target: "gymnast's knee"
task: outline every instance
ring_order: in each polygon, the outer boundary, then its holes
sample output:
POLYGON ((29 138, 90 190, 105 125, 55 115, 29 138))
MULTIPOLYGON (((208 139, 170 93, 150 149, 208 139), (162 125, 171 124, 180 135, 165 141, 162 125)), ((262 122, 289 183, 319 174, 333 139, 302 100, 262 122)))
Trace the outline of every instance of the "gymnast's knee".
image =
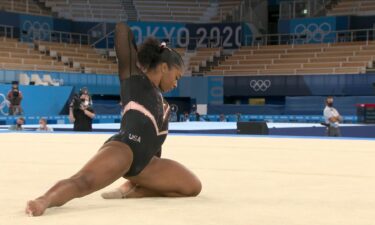
POLYGON ((183 191, 183 194, 187 197, 194 197, 200 194, 200 193, 202 189, 202 184, 199 179, 195 179, 194 182, 193 182, 186 188, 187 189, 183 191))

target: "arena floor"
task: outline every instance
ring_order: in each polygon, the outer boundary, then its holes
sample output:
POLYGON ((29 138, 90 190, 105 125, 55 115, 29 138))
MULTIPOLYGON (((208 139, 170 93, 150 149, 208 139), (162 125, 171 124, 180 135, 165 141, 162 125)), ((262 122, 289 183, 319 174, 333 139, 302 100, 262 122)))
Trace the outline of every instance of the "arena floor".
MULTIPOLYGON (((80 199, 75 199, 62 207, 49 209, 44 216, 35 218, 27 217, 23 211, 27 200, 37 197, 58 180, 69 176, 82 166, 111 134, 33 133, 0 133, 1 148, 0 153, 0 225, 39 225, 62 224, 66 225, 79 224, 101 225, 106 224, 157 225, 282 225, 369 225, 375 222, 375 140, 334 139, 237 136, 226 136, 170 135, 164 146, 164 157, 174 159, 184 164, 195 172, 203 181, 203 191, 197 198, 155 198, 112 200, 103 200, 98 192, 80 199)), ((122 181, 117 181, 106 189, 115 188, 122 181)))

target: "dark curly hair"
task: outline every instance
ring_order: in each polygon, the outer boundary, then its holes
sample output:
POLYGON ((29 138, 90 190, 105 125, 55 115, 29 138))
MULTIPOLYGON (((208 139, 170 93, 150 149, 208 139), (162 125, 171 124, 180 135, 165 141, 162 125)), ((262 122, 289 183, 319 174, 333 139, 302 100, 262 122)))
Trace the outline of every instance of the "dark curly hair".
POLYGON ((150 70, 155 69, 158 65, 162 63, 166 63, 170 69, 172 67, 177 67, 181 68, 185 65, 179 53, 172 49, 166 47, 165 43, 161 44, 157 39, 151 37, 146 39, 140 48, 138 54, 138 60, 141 65, 146 69, 150 70))

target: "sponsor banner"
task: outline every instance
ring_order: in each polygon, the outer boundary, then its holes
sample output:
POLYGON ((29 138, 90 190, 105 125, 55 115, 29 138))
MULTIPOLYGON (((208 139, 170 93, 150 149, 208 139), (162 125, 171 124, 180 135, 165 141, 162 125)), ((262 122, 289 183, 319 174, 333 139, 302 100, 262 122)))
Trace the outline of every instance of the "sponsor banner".
POLYGON ((214 47, 233 48, 237 48, 242 45, 244 38, 251 41, 252 35, 254 32, 254 27, 247 23, 231 23, 209 24, 186 24, 182 23, 136 22, 128 22, 135 35, 137 44, 141 44, 148 36, 153 36, 161 40, 168 40, 170 45, 174 47, 190 48, 203 47, 214 47))
POLYGON ((185 77, 179 80, 178 87, 172 91, 168 93, 164 94, 164 96, 169 97, 188 97, 192 99, 195 99, 197 104, 223 104, 223 77, 185 77))
MULTIPOLYGON (((233 48, 237 48, 245 43, 252 43, 253 35, 258 33, 257 29, 252 23, 218 23, 196 24, 180 23, 158 22, 131 22, 128 23, 134 33, 137 44, 141 44, 148 36, 153 36, 161 40, 168 40, 170 46, 175 47, 189 48, 202 47, 221 47, 229 49, 233 48)), ((30 42, 34 40, 40 40, 49 41, 55 37, 51 37, 51 33, 54 31, 68 32, 86 34, 99 23, 95 22, 82 22, 56 18, 45 16, 38 16, 23 14, 0 12, 0 18, 6 18, 4 25, 14 26, 17 31, 16 36, 20 35, 22 41, 26 42, 30 42)), ((106 23, 107 29, 102 33, 95 30, 94 34, 89 34, 98 37, 103 36, 103 33, 107 34, 114 30, 116 24, 112 23, 106 23)), ((110 48, 113 44, 113 35, 108 38, 110 48)))
POLYGON ((190 37, 190 41, 189 46, 183 46, 188 47, 193 49, 195 48, 212 47, 234 48, 238 48, 241 44, 243 35, 242 34, 242 23, 221 23, 217 24, 186 24, 186 28, 188 29, 190 37))
POLYGON ((50 41, 51 39, 51 31, 53 31, 53 21, 52 17, 39 16, 35 16, 31 15, 21 14, 19 18, 20 23, 19 28, 20 26, 20 36, 22 41, 27 42, 32 42, 33 40, 37 40, 50 41))
POLYGON ((375 74, 361 74, 359 77, 357 73, 352 75, 327 75, 283 76, 258 76, 224 77, 224 96, 306 96, 337 95, 366 96, 364 95, 370 96, 375 95, 375 74))
MULTIPOLYGON (((73 86, 62 86, 58 87, 48 86, 28 86, 20 85, 19 89, 22 93, 23 97, 21 104, 25 116, 36 115, 42 116, 45 115, 59 115, 62 110, 67 103, 71 94, 73 90, 73 86)), ((7 94, 10 89, 11 91, 11 85, 0 84, 0 116, 3 115, 4 116, 8 115, 9 107, 9 103, 6 99, 7 94)))
POLYGON ((151 22, 128 22, 128 24, 131 28, 134 34, 135 38, 137 44, 141 44, 147 37, 152 36, 157 38, 160 40, 168 40, 180 46, 187 46, 190 35, 189 30, 186 28, 184 23, 173 23, 151 22))
POLYGON ((308 18, 302 18, 287 20, 280 20, 278 25, 279 33, 283 33, 294 34, 291 38, 294 42, 298 44, 309 43, 319 43, 336 42, 336 31, 341 30, 349 30, 349 17, 345 16, 340 16, 338 17, 330 17, 308 18))
POLYGON ((336 17, 320 17, 322 18, 300 19, 292 19, 290 22, 290 29, 289 33, 296 34, 298 39, 302 39, 300 41, 304 43, 316 43, 333 42, 336 38, 336 34, 332 32, 336 30, 336 17))

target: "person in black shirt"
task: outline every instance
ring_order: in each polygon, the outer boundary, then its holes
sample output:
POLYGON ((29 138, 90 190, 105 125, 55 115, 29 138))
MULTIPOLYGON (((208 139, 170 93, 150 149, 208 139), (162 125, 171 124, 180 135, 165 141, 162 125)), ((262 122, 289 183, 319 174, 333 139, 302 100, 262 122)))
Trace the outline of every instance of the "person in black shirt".
POLYGON ((60 206, 75 198, 82 197, 105 187, 123 176, 127 179, 123 185, 133 186, 127 193, 120 191, 122 198, 159 197, 191 197, 196 196, 201 192, 202 184, 195 174, 176 161, 157 157, 168 133, 168 121, 170 113, 169 105, 162 96, 162 92, 170 91, 177 86, 177 81, 182 76, 184 65, 181 56, 175 51, 160 43, 155 38, 150 38, 145 41, 138 52, 130 28, 121 22, 116 26, 115 41, 115 46, 119 64, 119 74, 123 112, 120 131, 105 142, 98 152, 83 168, 70 178, 60 181, 39 198, 27 202, 25 212, 31 216, 41 216, 48 207, 60 206), (137 60, 141 68, 137 67, 137 60))
POLYGON ((19 90, 19 86, 18 82, 12 82, 12 87, 10 91, 9 91, 7 95, 7 99, 10 103, 9 108, 9 115, 19 115, 23 114, 23 110, 21 106, 22 98, 23 100, 23 95, 21 91, 19 90))
POLYGON ((79 91, 79 95, 75 95, 72 100, 69 109, 69 119, 74 125, 73 130, 76 131, 92 131, 92 122, 95 115, 94 111, 92 107, 92 101, 87 88, 83 88, 79 91))

